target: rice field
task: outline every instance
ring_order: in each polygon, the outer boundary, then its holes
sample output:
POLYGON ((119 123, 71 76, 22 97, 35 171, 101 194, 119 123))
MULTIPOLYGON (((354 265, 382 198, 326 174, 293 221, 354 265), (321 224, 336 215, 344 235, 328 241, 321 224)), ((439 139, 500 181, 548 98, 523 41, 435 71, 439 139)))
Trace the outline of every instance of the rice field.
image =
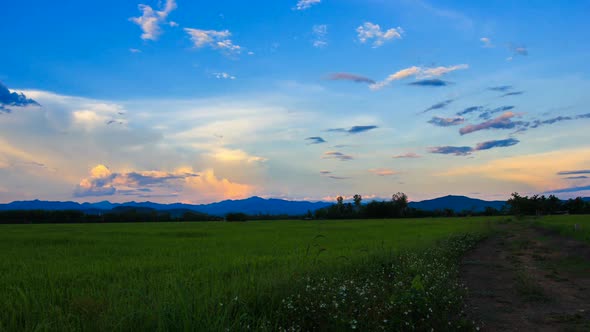
POLYGON ((453 318, 453 329, 469 329, 470 323, 461 321, 460 285, 456 284, 455 260, 491 228, 491 218, 442 218, 428 219, 313 221, 279 221, 236 223, 164 223, 52 225, 0 225, 0 331, 118 331, 141 330, 176 331, 308 330, 407 329, 439 325, 453 318))

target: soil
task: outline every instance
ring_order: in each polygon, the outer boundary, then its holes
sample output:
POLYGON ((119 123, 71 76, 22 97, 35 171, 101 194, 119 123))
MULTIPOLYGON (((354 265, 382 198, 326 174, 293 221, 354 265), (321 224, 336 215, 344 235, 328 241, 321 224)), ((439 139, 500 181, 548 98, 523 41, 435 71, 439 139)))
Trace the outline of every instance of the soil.
POLYGON ((464 257, 461 267, 462 280, 468 290, 466 304, 468 313, 483 331, 590 331, 590 245, 562 236, 557 233, 530 225, 520 224, 499 225, 499 232, 485 240, 475 249, 464 257))

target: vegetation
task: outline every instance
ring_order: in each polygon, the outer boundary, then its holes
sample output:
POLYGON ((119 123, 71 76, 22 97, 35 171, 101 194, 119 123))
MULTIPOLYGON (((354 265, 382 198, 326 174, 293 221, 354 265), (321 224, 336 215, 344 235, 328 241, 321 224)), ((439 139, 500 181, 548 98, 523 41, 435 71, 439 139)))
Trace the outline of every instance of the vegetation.
POLYGON ((544 195, 522 196, 517 193, 513 193, 511 197, 507 202, 508 207, 511 214, 522 216, 527 215, 541 215, 561 213, 578 214, 590 214, 590 202, 586 202, 580 197, 563 201, 553 195, 546 197, 544 195))
POLYGON ((536 220, 535 224, 558 232, 564 235, 572 237, 585 242, 590 243, 590 218, 586 215, 571 215, 569 216, 547 216, 536 220))
POLYGON ((456 257, 477 239, 459 234, 484 234, 488 229, 487 219, 479 218, 433 219, 305 221, 238 223, 175 223, 44 225, 0 225, 0 330, 14 331, 53 330, 65 331, 178 330, 278 330, 291 328, 333 330, 371 329, 381 326, 394 330, 441 326, 454 330, 468 326, 460 317, 461 291, 456 279, 456 257), (355 312, 355 308, 372 311, 371 315, 355 312))

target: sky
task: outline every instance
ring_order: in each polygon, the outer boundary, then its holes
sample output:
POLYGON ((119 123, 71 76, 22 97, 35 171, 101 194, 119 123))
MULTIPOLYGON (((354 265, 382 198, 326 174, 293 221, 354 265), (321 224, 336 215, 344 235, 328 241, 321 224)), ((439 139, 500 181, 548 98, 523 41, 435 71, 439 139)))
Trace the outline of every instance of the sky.
POLYGON ((30 199, 116 202, 139 201, 204 203, 255 196, 300 200, 327 200, 361 194, 365 200, 390 198, 395 192, 404 192, 414 201, 451 194, 504 201, 512 193, 557 195, 563 198, 590 195, 590 45, 588 41, 590 1, 344 0, 193 1, 183 0, 105 0, 100 2, 21 0, 2 5, 0 68, 0 202, 30 199))

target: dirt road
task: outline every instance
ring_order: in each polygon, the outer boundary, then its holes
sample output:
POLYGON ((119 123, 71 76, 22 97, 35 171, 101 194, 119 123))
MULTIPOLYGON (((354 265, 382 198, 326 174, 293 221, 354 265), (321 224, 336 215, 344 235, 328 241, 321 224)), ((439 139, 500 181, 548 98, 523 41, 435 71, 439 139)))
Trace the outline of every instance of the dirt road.
POLYGON ((469 314, 477 321, 484 331, 590 331, 590 246, 547 230, 529 225, 519 224, 500 225, 499 233, 482 242, 476 249, 464 257, 461 268, 462 279, 469 292, 467 303, 469 314))

